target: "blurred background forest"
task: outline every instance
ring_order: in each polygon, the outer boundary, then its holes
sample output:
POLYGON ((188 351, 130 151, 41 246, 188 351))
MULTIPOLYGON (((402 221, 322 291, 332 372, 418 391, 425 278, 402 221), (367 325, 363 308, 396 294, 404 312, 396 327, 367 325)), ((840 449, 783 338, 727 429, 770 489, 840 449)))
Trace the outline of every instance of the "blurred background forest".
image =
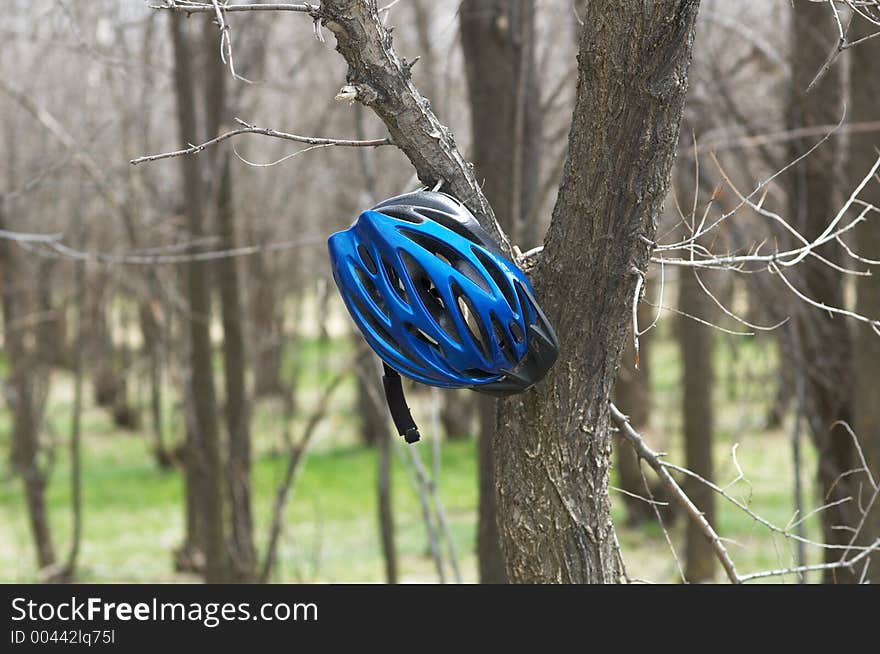
MULTIPOLYGON (((492 409, 472 393, 406 386, 424 438, 415 448, 402 443, 389 423, 376 365, 335 292, 325 246, 326 238, 382 198, 420 187, 407 158, 394 146, 345 147, 244 133, 192 154, 132 164, 131 160, 201 144, 245 124, 292 134, 362 141, 386 138, 387 130, 371 111, 345 98, 346 66, 327 31, 298 13, 227 12, 234 77, 212 12, 178 13, 151 8, 161 0, 4 0, 0 35, 0 288, 3 312, 0 381, 0 581, 500 582, 505 578, 494 524, 492 478, 480 449, 492 409)), ((652 449, 717 485, 723 496, 685 473, 673 472, 745 572, 815 566, 815 571, 774 574, 773 582, 877 581, 880 559, 822 571, 829 552, 865 551, 879 538, 880 406, 875 379, 880 360, 880 285, 864 273, 880 264, 880 188, 875 165, 880 144, 880 37, 838 51, 838 20, 847 22, 849 43, 880 31, 880 9, 806 0, 702 0, 677 157, 638 316, 641 336, 624 354, 613 399, 652 449), (824 232, 839 211, 852 224, 783 276, 758 256, 799 247, 824 232), (729 213, 732 217, 685 250, 664 249, 729 213), (746 257, 702 267, 675 264, 708 253, 746 257)), ((511 240, 524 252, 541 244, 555 202, 571 127, 582 3, 565 0, 389 0, 378 14, 393 30, 395 50, 412 65, 412 79, 470 161, 511 240)), ((711 546, 625 441, 613 441, 612 514, 628 579, 658 582, 724 580, 711 546)))

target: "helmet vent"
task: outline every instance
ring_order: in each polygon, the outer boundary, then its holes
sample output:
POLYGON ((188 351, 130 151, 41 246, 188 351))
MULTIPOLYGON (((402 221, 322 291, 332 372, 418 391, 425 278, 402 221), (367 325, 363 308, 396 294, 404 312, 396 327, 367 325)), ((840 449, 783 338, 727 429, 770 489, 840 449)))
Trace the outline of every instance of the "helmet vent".
POLYGON ((517 343, 522 343, 524 339, 524 335, 520 326, 514 321, 510 321, 508 326, 512 335, 517 343))
POLYGON ((424 219, 417 211, 410 207, 400 206, 393 206, 389 207, 384 207, 376 210, 392 218, 415 224, 420 224, 424 222, 424 219))
POLYGON ((376 275, 378 271, 376 264, 366 247, 362 244, 357 246, 358 253, 363 263, 372 275, 376 275))
POLYGON ((361 316, 368 324, 378 337, 385 341, 386 346, 395 350, 400 350, 396 340, 375 317, 369 310, 362 305, 355 295, 348 293, 347 297, 354 305, 361 316))
POLYGON ((406 323, 406 328, 410 334, 422 342, 430 346, 438 356, 443 356, 443 352, 438 341, 422 330, 409 323, 406 323))
POLYGON ((387 318, 389 315, 387 305, 384 299, 376 287, 374 282, 360 267, 354 266, 359 280, 369 296, 387 318))
POLYGON ((514 349, 506 332, 498 320, 495 314, 491 312, 491 321, 495 339, 498 344, 501 351, 505 358, 512 364, 517 363, 516 359, 514 349))
MULTIPOLYGON (((479 243, 480 239, 469 228, 453 215, 443 212, 425 207, 418 208, 422 214, 456 233, 469 241, 473 243, 479 243)), ((475 220, 471 219, 474 223, 478 226, 475 220)))
POLYGON ((381 257, 381 263, 391 286, 397 294, 406 304, 410 303, 406 289, 401 279, 391 264, 383 257, 381 257))
POLYGON ((516 310, 516 301, 509 281, 506 276, 499 268, 496 263, 479 248, 472 247, 472 251, 501 291, 506 301, 512 309, 516 310))
POLYGON ((399 229, 401 233, 415 243, 455 269, 488 293, 490 289, 486 280, 472 264, 453 248, 439 240, 407 229, 399 229))
POLYGON ((515 286, 516 292, 521 305, 523 318, 526 324, 533 324, 534 318, 534 302, 531 298, 531 296, 519 282, 515 282, 515 286))
POLYGON ((484 358, 489 358, 489 354, 488 339, 480 322, 478 313, 468 299, 457 286, 453 285, 452 289, 464 324, 471 340, 484 358))
POLYGON ((488 380, 497 377, 497 376, 482 370, 474 368, 463 370, 463 374, 469 377, 488 380))

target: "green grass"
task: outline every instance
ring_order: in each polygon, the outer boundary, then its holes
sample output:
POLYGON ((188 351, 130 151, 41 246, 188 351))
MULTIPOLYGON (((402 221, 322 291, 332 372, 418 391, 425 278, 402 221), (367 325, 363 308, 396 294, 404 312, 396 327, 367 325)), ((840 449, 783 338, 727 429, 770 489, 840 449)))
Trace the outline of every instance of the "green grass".
MULTIPOLYGON (((182 541, 184 523, 180 472, 161 470, 154 463, 148 436, 117 431, 106 412, 89 404, 83 416, 83 460, 84 526, 78 580, 96 582, 193 580, 173 570, 172 552, 182 541)), ((339 388, 327 419, 321 423, 287 508, 274 580, 310 582, 382 582, 383 572, 376 515, 376 453, 358 444, 355 437, 354 383, 348 381, 339 388)), ((760 342, 740 340, 736 358, 720 338, 716 353, 719 375, 716 453, 717 479, 723 486, 738 476, 732 457, 732 446, 749 483, 740 480, 729 492, 781 527, 793 517, 791 446, 786 432, 764 432, 760 425, 774 385, 767 381, 775 354, 760 342)), ((465 581, 475 581, 476 453, 473 440, 442 443, 440 491, 465 581)), ((284 472, 284 413, 279 401, 263 401, 257 406, 253 420, 254 446, 253 494, 259 552, 263 552, 275 490, 284 472)), ((671 461, 681 462, 679 359, 677 349, 662 329, 650 355, 655 388, 653 420, 646 434, 655 449, 667 451, 671 461)), ((37 579, 19 479, 12 474, 5 461, 0 466, 0 582, 29 582, 37 579)), ((55 373, 48 414, 49 423, 58 443, 47 496, 56 549, 62 557, 70 544, 70 473, 66 447, 71 379, 65 373, 55 373)), ((434 581, 438 578, 430 556, 419 504, 396 454, 392 465, 392 483, 401 581, 434 581)), ((299 374, 295 416, 289 430, 296 439, 322 387, 354 352, 348 339, 324 343, 306 338, 296 357, 288 352, 283 363, 286 377, 299 374)), ((741 572, 789 566, 793 560, 789 541, 773 535, 741 511, 721 501, 718 516, 719 532, 736 542, 728 545, 741 572)), ((657 523, 633 530, 625 526, 621 496, 612 492, 613 515, 630 576, 651 581, 677 581, 676 563, 657 523)), ((807 447, 805 470, 807 509, 816 505, 810 484, 814 463, 811 449, 807 447)), ((0 410, 0 451, 8 451, 10 420, 6 409, 0 410)), ((166 429, 180 431, 181 420, 172 409, 176 399, 167 398, 166 429)), ((669 529, 679 555, 683 557, 683 518, 669 529)), ((429 409, 423 397, 411 397, 416 412, 426 424, 429 409)), ((432 435, 427 434, 418 449, 429 465, 432 435)), ((808 536, 818 538, 818 518, 807 521, 808 536)), ((818 561, 818 551, 812 550, 810 562, 818 561)))

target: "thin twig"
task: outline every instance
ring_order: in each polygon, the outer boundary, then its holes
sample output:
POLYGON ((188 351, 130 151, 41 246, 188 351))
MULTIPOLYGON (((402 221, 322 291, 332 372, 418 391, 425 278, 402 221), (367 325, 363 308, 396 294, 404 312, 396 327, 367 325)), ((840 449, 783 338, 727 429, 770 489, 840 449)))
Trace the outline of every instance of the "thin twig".
POLYGON ((238 123, 244 125, 244 127, 229 131, 201 144, 175 151, 139 157, 129 161, 132 165, 186 155, 196 154, 209 147, 236 136, 244 134, 254 134, 312 145, 336 146, 345 147, 374 147, 392 145, 391 138, 376 139, 363 141, 304 136, 279 131, 269 128, 260 128, 236 119, 238 123))

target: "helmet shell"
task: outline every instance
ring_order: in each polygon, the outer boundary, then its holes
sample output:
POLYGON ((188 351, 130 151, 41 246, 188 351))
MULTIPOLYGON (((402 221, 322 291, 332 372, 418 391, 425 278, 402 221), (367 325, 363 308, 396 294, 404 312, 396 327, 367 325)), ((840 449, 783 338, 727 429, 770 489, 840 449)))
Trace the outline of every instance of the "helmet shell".
POLYGON ((522 391, 541 379, 557 357, 558 347, 556 336, 534 299, 533 289, 523 272, 507 259, 465 206, 447 194, 424 191, 391 198, 362 213, 349 229, 333 234, 328 241, 334 278, 348 310, 369 345, 390 366, 403 375, 429 385, 452 388, 465 387, 499 396, 522 391))

